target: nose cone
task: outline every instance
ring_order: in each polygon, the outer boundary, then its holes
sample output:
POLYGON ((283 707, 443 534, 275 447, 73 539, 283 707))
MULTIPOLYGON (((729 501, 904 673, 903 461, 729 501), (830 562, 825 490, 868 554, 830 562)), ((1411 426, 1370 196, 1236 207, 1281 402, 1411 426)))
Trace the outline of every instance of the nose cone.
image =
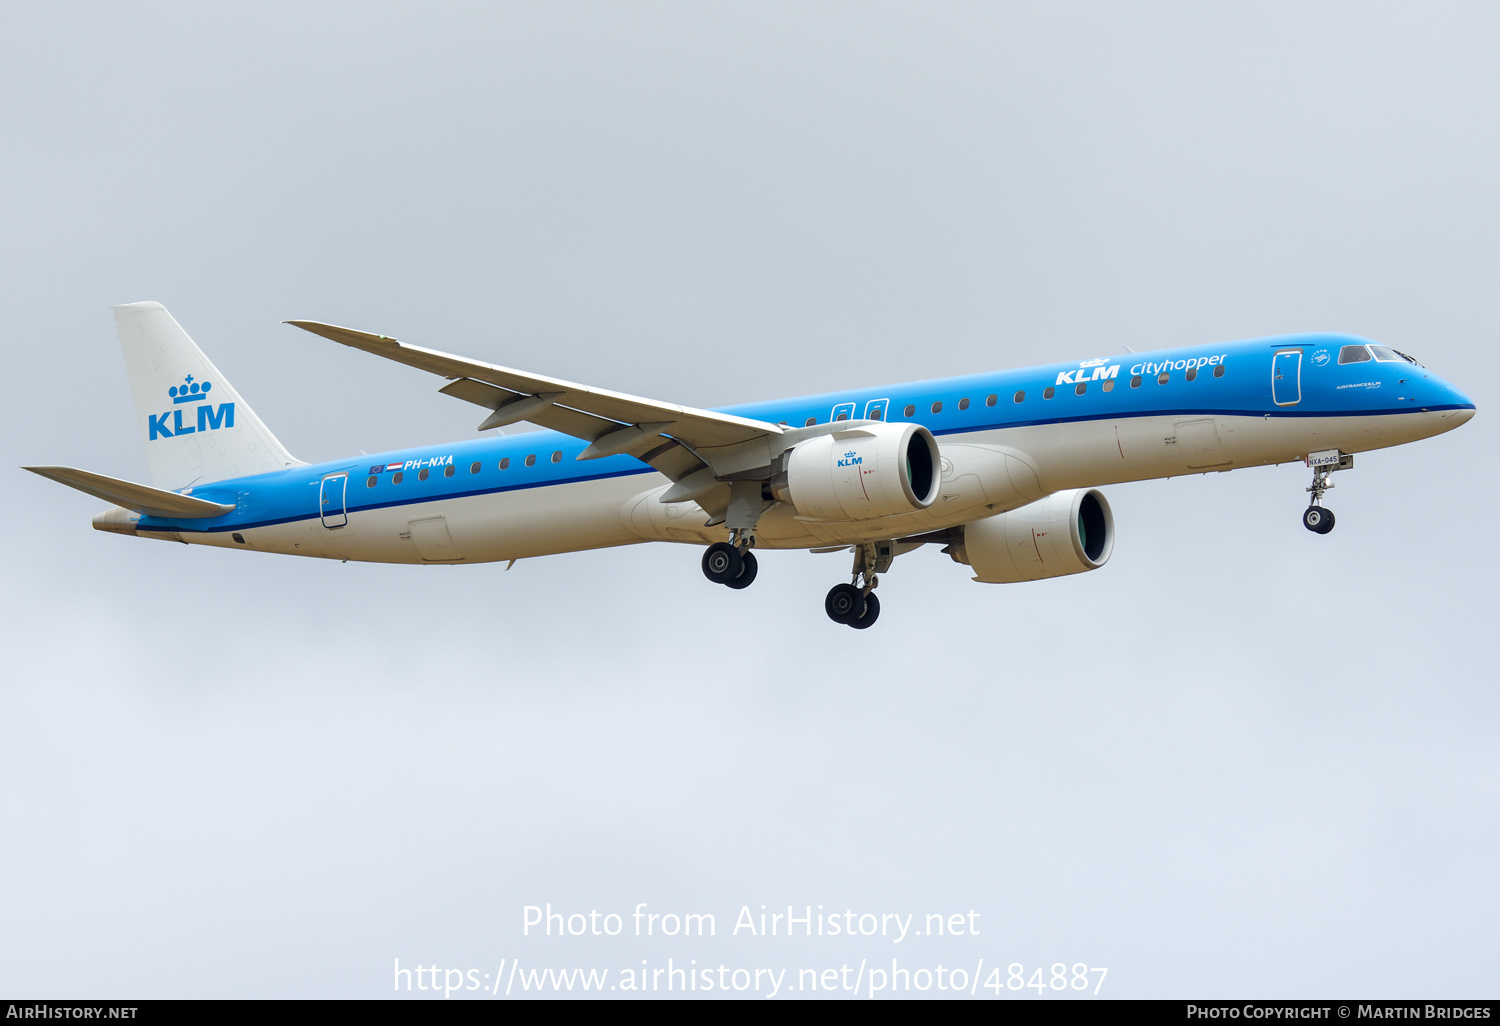
POLYGON ((1455 419, 1455 425, 1464 423, 1471 419, 1476 411, 1475 404, 1465 393, 1447 382, 1440 379, 1433 379, 1442 394, 1443 405, 1453 407, 1461 416, 1455 419))
POLYGON ((1443 379, 1433 376, 1427 381, 1436 393, 1429 401, 1434 408, 1432 412, 1440 418, 1439 432, 1450 431, 1466 423, 1473 418, 1477 411, 1474 403, 1466 394, 1443 379))
POLYGON ((1398 383, 1401 394, 1416 401, 1422 408, 1463 415, 1448 422, 1454 426, 1467 422, 1475 413, 1475 405, 1472 399, 1446 379, 1424 368, 1385 364, 1399 367, 1396 376, 1401 379, 1398 383))

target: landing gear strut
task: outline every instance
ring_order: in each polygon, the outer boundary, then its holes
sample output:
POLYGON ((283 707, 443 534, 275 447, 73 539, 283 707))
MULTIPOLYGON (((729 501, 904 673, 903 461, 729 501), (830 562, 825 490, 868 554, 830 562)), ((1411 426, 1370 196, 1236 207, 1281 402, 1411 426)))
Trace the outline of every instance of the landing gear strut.
POLYGON ((1313 469, 1313 483, 1305 490, 1312 495, 1310 504, 1302 516, 1303 525, 1310 531, 1320 534, 1327 534, 1333 529, 1336 519, 1332 511, 1322 505, 1325 493, 1335 485, 1328 478, 1338 470, 1353 469, 1353 455, 1339 453, 1338 449, 1309 454, 1306 461, 1313 469))

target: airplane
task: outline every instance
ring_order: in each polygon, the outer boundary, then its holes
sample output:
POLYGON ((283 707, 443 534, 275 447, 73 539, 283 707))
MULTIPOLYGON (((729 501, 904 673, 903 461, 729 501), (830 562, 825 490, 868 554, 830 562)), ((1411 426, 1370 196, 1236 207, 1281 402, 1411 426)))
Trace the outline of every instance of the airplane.
POLYGON ((63 466, 23 468, 117 505, 92 519, 97 530, 145 538, 332 559, 415 564, 484 563, 659 540, 703 547, 701 567, 708 580, 739 591, 757 579, 756 549, 852 550, 851 580, 828 591, 824 610, 834 623, 865 630, 880 616, 876 587, 897 556, 933 543, 985 583, 1018 583, 1096 570, 1108 562, 1115 540, 1114 518, 1100 486, 1301 461, 1313 471, 1303 526, 1322 535, 1336 520, 1324 502, 1334 472, 1352 469, 1354 454, 1424 439, 1463 425, 1477 410, 1470 398, 1405 354, 1357 336, 1327 333, 1286 335, 874 387, 707 410, 637 397, 456 356, 370 333, 307 320, 284 322, 324 338, 446 379, 439 392, 485 409, 480 432, 528 421, 536 430, 307 464, 293 457, 160 303, 142 301, 113 308, 152 481, 149 486, 63 466))

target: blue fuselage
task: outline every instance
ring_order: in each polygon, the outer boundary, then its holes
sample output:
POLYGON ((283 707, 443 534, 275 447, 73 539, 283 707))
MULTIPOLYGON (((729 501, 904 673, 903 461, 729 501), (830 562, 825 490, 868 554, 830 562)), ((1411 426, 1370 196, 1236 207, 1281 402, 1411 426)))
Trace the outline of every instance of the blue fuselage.
MULTIPOLYGON (((1036 435, 1023 429, 1106 421, 1125 424, 1147 418, 1220 417, 1282 422, 1342 418, 1348 422, 1475 409, 1467 396, 1412 361, 1388 358, 1339 363, 1344 347, 1373 345, 1367 340, 1344 335, 1306 333, 875 387, 728 407, 722 412, 795 427, 841 419, 920 423, 941 440, 959 435, 998 439, 1036 435)), ((372 510, 650 474, 654 470, 629 455, 577 461, 587 442, 550 431, 537 431, 365 455, 209 483, 190 490, 193 496, 237 506, 233 512, 208 520, 141 519, 139 529, 184 535, 244 531, 320 518, 320 483, 331 474, 348 474, 342 502, 350 519, 372 510)), ((1112 477, 1116 480, 1166 475, 1147 467, 1112 477)), ((1382 441, 1378 430, 1364 449, 1411 440, 1404 435, 1382 441)))

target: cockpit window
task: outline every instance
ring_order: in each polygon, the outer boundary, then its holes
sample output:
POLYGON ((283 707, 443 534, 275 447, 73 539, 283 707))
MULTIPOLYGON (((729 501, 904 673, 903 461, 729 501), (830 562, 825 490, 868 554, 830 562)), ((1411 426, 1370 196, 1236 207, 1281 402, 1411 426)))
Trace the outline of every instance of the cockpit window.
POLYGON ((1364 345, 1353 345, 1341 347, 1338 363, 1342 365, 1369 361, 1371 357, 1369 350, 1364 345))
POLYGON ((1401 362, 1404 358, 1396 351, 1387 347, 1378 345, 1374 345, 1370 347, 1375 356, 1376 360, 1382 362, 1401 362))

